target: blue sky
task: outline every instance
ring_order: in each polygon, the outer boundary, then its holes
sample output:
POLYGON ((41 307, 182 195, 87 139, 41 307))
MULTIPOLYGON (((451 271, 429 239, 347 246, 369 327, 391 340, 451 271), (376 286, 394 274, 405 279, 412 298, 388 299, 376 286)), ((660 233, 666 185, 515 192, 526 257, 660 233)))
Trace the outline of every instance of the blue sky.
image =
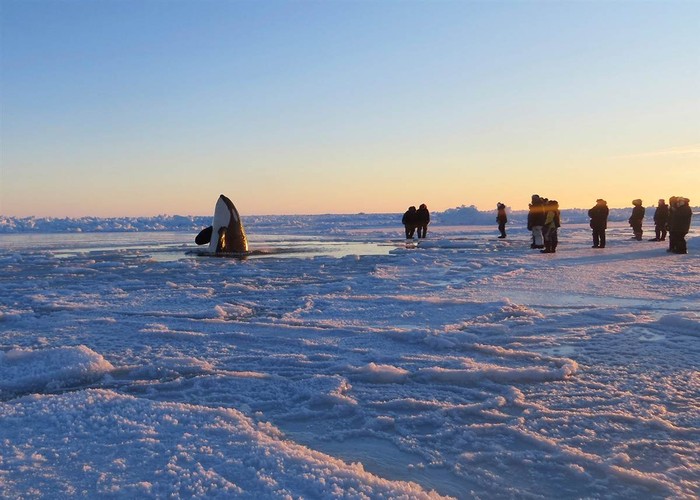
POLYGON ((652 205, 658 198, 682 194, 700 203, 700 2, 535 2, 361 1, 313 2, 69 0, 0 0, 1 39, 0 212, 5 215, 102 216, 211 213, 218 194, 226 193, 244 214, 402 212, 406 206, 426 203, 435 211, 470 203, 489 210, 499 201, 524 209, 532 192, 558 199, 564 207, 589 207, 601 196, 613 206, 628 206, 634 197, 652 205))

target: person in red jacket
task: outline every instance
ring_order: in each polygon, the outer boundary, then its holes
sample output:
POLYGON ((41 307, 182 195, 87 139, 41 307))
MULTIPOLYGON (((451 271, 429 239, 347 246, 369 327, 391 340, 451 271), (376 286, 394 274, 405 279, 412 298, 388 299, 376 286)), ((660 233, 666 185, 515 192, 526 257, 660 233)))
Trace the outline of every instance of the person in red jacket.
POLYGON ((497 204, 497 217, 496 219, 498 223, 498 229, 501 235, 497 238, 506 238, 505 226, 508 221, 506 211, 506 207, 503 203, 499 202, 497 204))

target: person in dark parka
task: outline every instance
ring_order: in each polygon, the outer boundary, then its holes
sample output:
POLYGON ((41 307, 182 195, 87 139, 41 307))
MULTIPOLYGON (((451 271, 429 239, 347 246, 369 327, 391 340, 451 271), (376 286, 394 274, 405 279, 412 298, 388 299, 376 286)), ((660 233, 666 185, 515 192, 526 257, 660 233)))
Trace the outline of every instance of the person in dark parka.
POLYGON ((497 204, 497 217, 496 219, 498 223, 498 229, 501 235, 497 238, 506 238, 505 226, 508 221, 506 211, 506 207, 503 203, 499 202, 497 204))
POLYGON ((593 244, 592 248, 605 248, 606 242, 606 236, 605 232, 607 227, 607 222, 609 213, 609 209, 607 203, 604 199, 598 199, 595 206, 588 211, 588 215, 590 218, 590 227, 592 228, 593 244))
POLYGON ((558 228, 561 226, 560 221, 560 212, 558 202, 555 200, 548 200, 544 206, 545 216, 545 221, 543 227, 544 249, 540 253, 555 253, 558 245, 558 228))
MULTIPOLYGON (((675 216, 675 213, 677 208, 677 204, 679 197, 675 196, 671 196, 668 201, 669 212, 669 216, 667 226, 667 230, 673 225, 673 221, 675 216)), ((669 248, 666 250, 669 252, 673 252, 675 247, 675 242, 671 236, 669 231, 669 248)))
POLYGON ((542 198, 535 193, 531 198, 527 220, 527 229, 532 232, 532 240, 531 249, 544 248, 543 228, 545 221, 545 204, 547 200, 542 198))
POLYGON ((415 206, 411 206, 404 214, 402 218, 402 223, 405 227, 405 231, 406 239, 413 239, 418 222, 417 215, 417 211, 415 206))
POLYGON ((667 233, 667 227, 669 216, 669 206, 667 206, 664 199, 659 199, 654 215, 655 231, 656 237, 648 241, 665 241, 667 233))
POLYGON ((679 254, 687 254, 687 244, 685 237, 689 231, 692 217, 692 210, 689 204, 689 198, 677 197, 676 206, 671 219, 669 229, 669 238, 671 242, 671 246, 670 251, 679 254))
POLYGON ((642 199, 636 199, 632 201, 634 207, 632 213, 628 221, 633 230, 634 237, 632 238, 641 241, 643 232, 642 228, 642 224, 645 214, 645 209, 642 205, 642 199))
POLYGON ((421 204, 416 212, 418 234, 418 238, 425 238, 427 234, 427 228, 430 222, 430 214, 426 204, 421 204))

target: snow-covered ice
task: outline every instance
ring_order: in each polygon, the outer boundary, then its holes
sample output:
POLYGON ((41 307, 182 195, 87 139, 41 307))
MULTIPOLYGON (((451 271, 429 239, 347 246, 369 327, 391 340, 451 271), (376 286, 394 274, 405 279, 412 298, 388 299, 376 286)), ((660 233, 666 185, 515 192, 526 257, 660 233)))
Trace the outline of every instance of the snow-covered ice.
POLYGON ((557 254, 544 255, 529 248, 529 236, 519 224, 508 225, 509 239, 496 240, 496 226, 431 225, 426 241, 406 245, 402 228, 387 216, 359 215, 355 226, 352 217, 262 217, 246 225, 251 248, 262 252, 246 259, 190 257, 198 220, 176 220, 191 227, 175 232, 88 233, 100 221, 93 218, 80 234, 15 231, 0 235, 0 497, 90 497, 391 498, 582 498, 696 498, 700 492, 700 232, 690 232, 688 256, 668 254, 664 242, 630 241, 630 228, 624 222, 611 224, 606 250, 590 249, 590 230, 585 223, 564 223, 557 254))

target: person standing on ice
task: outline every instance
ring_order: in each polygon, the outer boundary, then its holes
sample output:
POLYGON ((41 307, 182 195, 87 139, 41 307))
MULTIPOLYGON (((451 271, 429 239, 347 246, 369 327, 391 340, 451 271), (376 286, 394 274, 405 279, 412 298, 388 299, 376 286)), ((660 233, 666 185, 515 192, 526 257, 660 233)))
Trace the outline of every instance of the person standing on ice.
POLYGON ((677 204, 679 197, 675 196, 671 196, 668 201, 669 211, 669 215, 668 219, 667 228, 669 231, 669 245, 668 252, 673 252, 675 247, 674 244, 675 242, 672 237, 670 233, 670 229, 673 224, 674 219, 677 207, 677 204))
POLYGON ((402 218, 402 223, 405 227, 405 231, 406 239, 413 239, 414 235, 417 225, 417 211, 415 206, 411 206, 404 214, 402 218))
POLYGON ((558 229, 560 226, 560 214, 558 202, 555 200, 549 200, 543 208, 545 212, 545 220, 543 228, 544 250, 541 250, 542 253, 555 253, 558 242, 558 229))
POLYGON ((687 254, 687 244, 685 237, 689 231, 692 217, 692 210, 689 204, 690 200, 688 198, 678 197, 676 203, 676 207, 673 213, 670 223, 669 231, 670 247, 669 251, 679 254, 687 254))
POLYGON ((499 202, 497 204, 497 217, 496 219, 498 223, 498 229, 501 235, 497 237, 501 239, 506 238, 505 226, 508 221, 506 211, 506 207, 503 203, 499 202))
POLYGON ((592 228, 593 244, 592 248, 605 248, 606 242, 606 236, 605 232, 607 227, 607 222, 609 213, 609 209, 607 203, 604 199, 598 199, 595 206, 588 211, 588 216, 591 218, 590 223, 590 227, 592 228))
POLYGON ((655 231, 656 236, 648 241, 665 241, 667 233, 667 227, 669 216, 669 206, 666 204, 664 199, 659 199, 654 215, 655 231))
POLYGON ((425 238, 427 234, 427 228, 430 222, 430 214, 426 204, 421 204, 416 212, 417 222, 418 238, 425 238))
POLYGON ((628 221, 633 230, 634 235, 633 239, 640 241, 642 240, 642 233, 643 235, 642 225, 645 214, 645 209, 642 205, 642 199, 636 199, 632 201, 634 207, 631 215, 628 221))
POLYGON ((527 229, 532 232, 532 240, 531 248, 535 249, 538 248, 544 248, 544 241, 542 231, 542 227, 545 221, 544 200, 534 193, 531 198, 531 204, 529 204, 529 210, 527 222, 527 229))

